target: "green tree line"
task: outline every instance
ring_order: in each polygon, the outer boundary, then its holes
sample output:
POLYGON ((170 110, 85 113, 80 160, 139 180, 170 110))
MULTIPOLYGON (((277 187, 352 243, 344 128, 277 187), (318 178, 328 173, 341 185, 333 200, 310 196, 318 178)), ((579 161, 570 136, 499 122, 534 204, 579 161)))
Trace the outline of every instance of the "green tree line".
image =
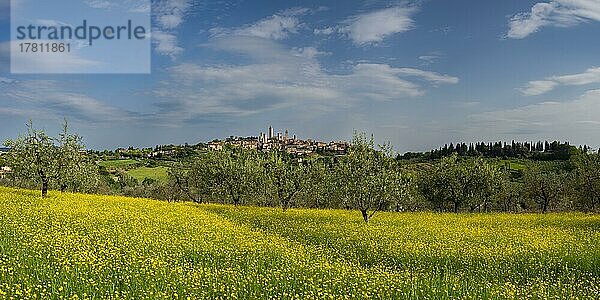
POLYGON ((145 180, 141 183, 123 173, 109 176, 103 173, 93 155, 85 151, 81 137, 71 133, 65 121, 62 132, 56 137, 52 137, 28 124, 26 133, 4 143, 11 151, 3 158, 12 171, 3 184, 40 189, 43 198, 50 188, 61 191, 109 194, 114 193, 173 201, 191 201, 199 203, 216 203, 280 207, 284 211, 292 207, 353 209, 359 211, 366 223, 379 211, 406 211, 429 210, 444 212, 481 212, 502 211, 506 212, 590 211, 600 209, 600 155, 583 153, 573 156, 569 161, 557 162, 530 161, 524 170, 517 172, 484 157, 462 157, 455 153, 435 161, 418 163, 398 160, 389 144, 375 146, 373 136, 355 132, 348 154, 341 156, 321 156, 300 158, 276 151, 266 153, 232 146, 219 151, 206 151, 174 163, 169 170, 167 180, 163 182, 145 180))

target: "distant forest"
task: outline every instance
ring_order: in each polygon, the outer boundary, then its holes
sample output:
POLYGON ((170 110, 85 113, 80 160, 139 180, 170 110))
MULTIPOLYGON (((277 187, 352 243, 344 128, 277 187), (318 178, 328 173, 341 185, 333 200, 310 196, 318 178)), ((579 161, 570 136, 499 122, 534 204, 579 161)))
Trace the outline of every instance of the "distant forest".
POLYGON ((402 155, 398 155, 398 159, 405 160, 435 160, 455 154, 466 157, 477 157, 482 156, 486 158, 519 158, 545 161, 564 160, 568 160, 574 155, 591 152, 593 150, 587 145, 577 147, 572 145, 568 142, 553 141, 523 142, 515 142, 514 139, 511 143, 501 142, 493 142, 487 143, 483 142, 472 144, 461 143, 453 144, 447 144, 440 148, 426 152, 408 152, 402 155))

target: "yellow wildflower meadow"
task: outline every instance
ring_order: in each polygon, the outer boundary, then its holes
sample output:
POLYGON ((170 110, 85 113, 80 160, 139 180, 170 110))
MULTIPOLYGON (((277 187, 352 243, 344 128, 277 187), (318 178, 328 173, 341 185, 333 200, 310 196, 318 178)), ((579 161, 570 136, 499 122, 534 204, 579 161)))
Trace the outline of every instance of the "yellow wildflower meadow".
POLYGON ((276 209, 164 202, 120 197, 51 193, 49 198, 41 199, 35 191, 0 188, 0 298, 29 299, 199 299, 460 299, 596 299, 600 298, 600 216, 573 213, 540 215, 481 214, 465 215, 426 213, 380 213, 367 225, 355 211, 327 210, 290 210, 284 213, 276 209))

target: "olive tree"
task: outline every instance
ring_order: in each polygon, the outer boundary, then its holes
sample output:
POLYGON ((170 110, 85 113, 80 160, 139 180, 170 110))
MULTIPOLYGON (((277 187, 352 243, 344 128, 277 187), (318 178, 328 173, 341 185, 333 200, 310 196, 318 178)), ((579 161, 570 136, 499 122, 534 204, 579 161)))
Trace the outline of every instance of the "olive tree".
POLYGON ((194 158, 191 162, 179 162, 168 170, 168 181, 175 189, 177 194, 182 194, 190 201, 198 203, 208 202, 206 198, 217 193, 219 184, 218 180, 219 160, 218 153, 210 151, 194 158))
POLYGON ((504 181, 506 181, 506 175, 496 166, 487 162, 482 158, 478 158, 473 160, 468 161, 464 169, 466 171, 465 176, 469 178, 466 182, 468 186, 466 188, 470 190, 470 194, 466 196, 471 206, 470 208, 471 212, 477 210, 481 212, 482 209, 487 212, 497 194, 502 190, 504 181))
POLYGON ((181 163, 169 171, 170 180, 189 200, 200 203, 207 202, 208 197, 218 197, 223 200, 228 199, 236 206, 241 204, 244 198, 256 194, 258 190, 263 184, 260 154, 256 151, 250 150, 239 147, 231 147, 222 150, 206 152, 193 159, 190 163, 181 163))
POLYGON ((593 211, 600 207, 600 154, 583 154, 574 158, 575 173, 574 180, 575 187, 579 197, 581 205, 593 211))
POLYGON ((222 151, 217 151, 215 158, 218 160, 213 164, 217 167, 212 173, 217 176, 213 180, 217 185, 218 190, 222 196, 229 197, 235 206, 239 205, 244 199, 257 193, 264 184, 264 179, 262 165, 262 159, 257 151, 245 149, 241 147, 235 147, 222 151))
POLYGON ((82 137, 76 134, 69 133, 69 129, 67 121, 65 120, 62 131, 56 140, 57 146, 56 161, 57 183, 57 188, 62 192, 68 191, 75 192, 94 192, 101 181, 98 172, 98 167, 86 153, 82 137))
POLYGON ((451 203, 453 212, 458 213, 464 205, 470 205, 470 210, 473 211, 482 207, 486 210, 493 197, 499 190, 502 178, 500 171, 495 167, 487 163, 482 158, 460 161, 456 153, 442 159, 437 163, 429 167, 421 177, 419 186, 424 196, 437 208, 442 210, 447 203, 451 203))
POLYGON ((431 204, 432 208, 439 211, 443 211, 445 205, 448 200, 448 193, 446 190, 447 181, 443 175, 443 170, 439 164, 434 164, 432 165, 427 165, 424 170, 419 173, 418 178, 418 189, 423 197, 431 204))
POLYGON ((557 204, 562 197, 566 187, 567 174, 564 171, 556 170, 547 164, 540 163, 530 166, 524 173, 524 186, 523 184, 524 193, 538 205, 540 210, 545 213, 553 206, 557 204))
POLYGON ((468 199, 468 197, 471 193, 471 188, 468 173, 464 165, 459 162, 456 154, 444 158, 428 169, 422 178, 420 186, 425 197, 438 209, 443 210, 446 203, 451 203, 453 207, 453 211, 457 213, 461 207, 468 199))
POLYGON ((303 190, 306 187, 308 174, 307 175, 308 168, 301 162, 292 160, 289 156, 288 158, 285 153, 277 151, 270 151, 265 167, 265 174, 267 174, 268 181, 270 188, 269 190, 273 193, 280 205, 283 211, 287 210, 295 199, 303 190))
POLYGON ((514 211, 518 209, 522 209, 524 205, 523 200, 522 194, 523 189, 522 187, 523 183, 519 182, 513 182, 509 180, 503 180, 495 197, 495 203, 503 212, 507 212, 514 211))
POLYGON ((5 145, 11 149, 6 158, 8 164, 12 169, 11 176, 15 179, 29 181, 40 186, 42 197, 46 197, 51 185, 55 186, 61 191, 71 190, 75 192, 82 191, 93 191, 98 182, 98 168, 86 155, 81 137, 68 131, 68 125, 65 119, 62 133, 56 138, 49 136, 42 130, 35 129, 30 121, 27 125, 27 132, 16 139, 6 141, 5 145))
POLYGON ((368 222, 376 212, 386 209, 402 194, 404 186, 398 169, 393 167, 394 161, 391 152, 391 147, 387 146, 380 147, 382 151, 375 150, 373 135, 369 138, 363 133, 355 133, 348 154, 340 159, 336 167, 336 180, 338 184, 338 188, 348 207, 354 208, 360 211, 364 221, 368 222))
POLYGON ((399 170, 395 173, 397 185, 395 192, 394 210, 397 212, 406 211, 412 211, 416 210, 421 207, 421 204, 418 197, 417 187, 415 177, 414 175, 399 170))
POLYGON ((299 205, 312 208, 337 208, 342 207, 337 200, 340 198, 335 195, 335 182, 333 181, 332 166, 332 159, 329 157, 320 157, 316 158, 310 158, 302 161, 305 169, 305 186, 296 198, 302 201, 299 205))

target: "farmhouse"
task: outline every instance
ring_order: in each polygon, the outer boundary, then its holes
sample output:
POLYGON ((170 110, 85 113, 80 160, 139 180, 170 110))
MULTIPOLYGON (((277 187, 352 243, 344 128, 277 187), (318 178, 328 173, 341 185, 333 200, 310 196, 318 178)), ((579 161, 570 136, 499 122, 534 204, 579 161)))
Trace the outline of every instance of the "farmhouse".
POLYGON ((1 179, 5 178, 7 174, 11 172, 13 170, 10 167, 6 166, 2 167, 0 167, 0 179, 1 179))
POLYGON ((219 151, 223 149, 223 144, 225 143, 218 141, 212 141, 208 143, 208 146, 210 150, 219 151))

